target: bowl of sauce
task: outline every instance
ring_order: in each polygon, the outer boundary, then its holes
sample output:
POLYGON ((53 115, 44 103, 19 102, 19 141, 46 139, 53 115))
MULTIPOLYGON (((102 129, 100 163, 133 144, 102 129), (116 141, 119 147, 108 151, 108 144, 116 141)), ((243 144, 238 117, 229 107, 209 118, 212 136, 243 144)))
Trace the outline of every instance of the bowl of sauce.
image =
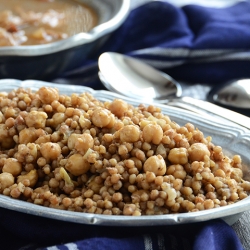
POLYGON ((128 15, 130 7, 130 0, 21 0, 7 0, 9 1, 0 0, 0 78, 14 78, 23 80, 30 78, 43 80, 58 76, 60 73, 77 68, 85 61, 89 54, 98 48, 107 38, 111 33, 121 25, 128 15))

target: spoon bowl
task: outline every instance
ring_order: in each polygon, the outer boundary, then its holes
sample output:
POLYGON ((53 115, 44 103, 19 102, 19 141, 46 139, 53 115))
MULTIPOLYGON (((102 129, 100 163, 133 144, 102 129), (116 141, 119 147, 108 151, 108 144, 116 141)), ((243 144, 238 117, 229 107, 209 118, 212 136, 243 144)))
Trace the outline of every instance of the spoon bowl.
POLYGON ((165 102, 167 98, 174 97, 180 97, 182 94, 182 89, 180 84, 171 77, 163 72, 159 71, 144 63, 136 59, 113 52, 105 52, 99 57, 98 64, 100 70, 99 73, 99 77, 102 82, 107 89, 112 91, 129 97, 136 98, 143 100, 154 100, 160 102, 165 102))
POLYGON ((212 88, 208 95, 208 100, 217 104, 231 108, 236 109, 241 109, 245 110, 250 109, 250 79, 238 79, 240 80, 235 80, 221 85, 217 87, 212 88))

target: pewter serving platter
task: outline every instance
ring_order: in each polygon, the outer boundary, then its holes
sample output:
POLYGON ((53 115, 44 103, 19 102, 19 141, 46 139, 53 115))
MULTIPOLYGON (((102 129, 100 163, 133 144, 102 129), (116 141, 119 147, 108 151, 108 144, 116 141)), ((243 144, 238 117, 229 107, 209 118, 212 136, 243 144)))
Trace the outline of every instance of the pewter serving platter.
MULTIPOLYGON (((94 225, 119 226, 145 226, 170 225, 188 223, 211 220, 212 219, 221 218, 231 225, 240 218, 243 212, 250 210, 250 197, 231 205, 198 212, 147 216, 135 216, 135 217, 120 215, 121 216, 109 215, 100 215, 60 210, 41 206, 18 200, 0 194, 0 207, 18 212, 44 217, 52 219, 76 223, 94 225)), ((161 107, 163 113, 170 116, 171 119, 181 125, 191 122, 203 132, 205 136, 212 136, 214 144, 222 147, 227 155, 236 154, 241 155, 243 161, 248 167, 246 172, 250 172, 250 131, 233 123, 218 118, 207 116, 203 116, 184 110, 178 108, 160 104, 154 104, 161 107)), ((55 84, 51 83, 33 80, 22 81, 11 79, 0 80, 0 92, 8 92, 19 87, 28 88, 36 90, 43 86, 53 86, 59 89, 60 94, 66 94, 87 92, 91 93, 94 97, 102 101, 112 100, 115 98, 120 98, 135 106, 139 106, 140 102, 108 91, 96 91, 90 88, 81 86, 55 84)))

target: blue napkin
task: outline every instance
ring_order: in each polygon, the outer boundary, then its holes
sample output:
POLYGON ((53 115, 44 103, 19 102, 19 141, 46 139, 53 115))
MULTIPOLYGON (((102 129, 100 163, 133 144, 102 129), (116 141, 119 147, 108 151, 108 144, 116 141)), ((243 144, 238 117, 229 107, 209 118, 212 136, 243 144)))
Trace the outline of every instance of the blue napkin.
POLYGON ((206 222, 167 226, 131 227, 119 227, 97 226, 85 225, 55 220, 13 211, 0 208, 0 232, 1 238, 0 249, 17 250, 17 249, 24 250, 96 250, 182 250, 244 250, 236 234, 231 227, 222 220, 213 220, 206 222))
POLYGON ((250 1, 243 1, 226 8, 211 8, 195 5, 187 5, 181 8, 172 5, 164 1, 154 1, 145 4, 133 10, 122 26, 117 29, 103 46, 89 57, 85 64, 80 69, 70 72, 61 77, 71 78, 73 83, 85 85, 95 88, 104 88, 98 81, 97 73, 98 69, 97 64, 97 60, 101 52, 112 51, 136 57, 161 70, 169 74, 177 80, 192 83, 205 83, 215 85, 237 78, 250 77, 250 1))

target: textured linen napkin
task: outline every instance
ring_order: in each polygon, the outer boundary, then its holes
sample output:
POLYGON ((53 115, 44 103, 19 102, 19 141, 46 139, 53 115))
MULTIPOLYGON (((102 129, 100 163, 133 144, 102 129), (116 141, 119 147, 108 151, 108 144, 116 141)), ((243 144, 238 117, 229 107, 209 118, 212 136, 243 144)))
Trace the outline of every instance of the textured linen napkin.
POLYGON ((250 6, 250 1, 242 1, 232 6, 224 8, 214 8, 195 5, 188 5, 181 7, 177 7, 164 1, 153 1, 133 9, 123 25, 114 32, 103 46, 89 57, 85 64, 81 68, 63 75, 62 78, 72 78, 73 83, 86 85, 96 88, 103 88, 98 79, 97 73, 98 69, 97 64, 97 60, 101 52, 112 51, 136 57, 159 69, 164 71, 169 74, 177 80, 192 83, 206 83, 216 85, 232 79, 239 78, 250 77, 250 6))

